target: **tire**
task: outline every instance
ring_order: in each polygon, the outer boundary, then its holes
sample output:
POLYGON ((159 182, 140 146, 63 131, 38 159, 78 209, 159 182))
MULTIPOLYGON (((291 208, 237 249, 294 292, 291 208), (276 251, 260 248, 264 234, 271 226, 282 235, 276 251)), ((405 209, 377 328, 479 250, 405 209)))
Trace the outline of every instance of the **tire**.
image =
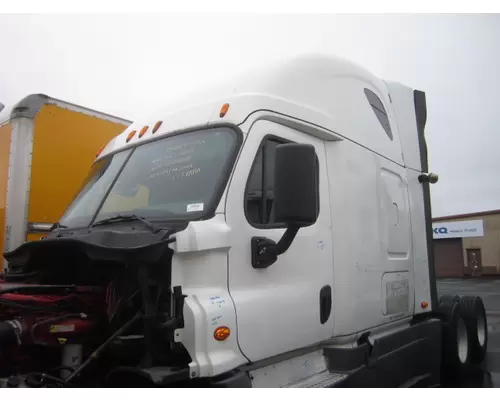
POLYGON ((461 303, 454 301, 440 304, 439 311, 442 316, 443 323, 442 350, 442 363, 443 369, 442 373, 444 378, 455 379, 463 377, 470 369, 471 363, 471 353, 469 343, 467 326, 461 312, 461 303))
POLYGON ((457 295, 451 295, 448 294, 440 296, 438 304, 438 309, 436 310, 436 314, 444 321, 448 321, 450 310, 451 312, 451 307, 454 303, 458 303, 460 301, 460 297, 457 295))
POLYGON ((460 296, 456 295, 445 294, 445 295, 440 296, 439 300, 439 304, 445 306, 450 307, 452 303, 458 303, 460 300, 460 296))
POLYGON ((465 321, 468 332, 469 343, 472 362, 476 364, 481 364, 484 360, 486 355, 488 342, 488 329, 487 318, 484 304, 481 298, 477 296, 465 296, 460 299, 461 309, 461 315, 465 321))

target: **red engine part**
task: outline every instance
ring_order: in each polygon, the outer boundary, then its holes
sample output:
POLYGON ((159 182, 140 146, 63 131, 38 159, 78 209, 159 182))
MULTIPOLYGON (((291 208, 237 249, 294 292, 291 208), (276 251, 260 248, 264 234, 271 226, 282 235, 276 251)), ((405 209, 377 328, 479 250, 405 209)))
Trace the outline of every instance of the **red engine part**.
POLYGON ((90 319, 83 313, 81 318, 77 318, 63 315, 41 319, 33 323, 30 328, 30 333, 28 341, 32 341, 36 344, 41 344, 51 346, 55 346, 76 343, 84 343, 89 342, 96 326, 96 322, 90 319))
POLYGON ((0 282, 0 316, 10 309, 18 311, 19 307, 9 307, 9 303, 15 303, 28 306, 37 306, 46 307, 59 305, 63 303, 78 308, 83 312, 91 313, 92 312, 103 312, 105 308, 105 298, 102 288, 89 286, 72 287, 67 289, 66 291, 55 285, 53 289, 49 286, 18 284, 7 284, 0 282), (27 289, 37 289, 37 292, 27 289))
POLYGON ((54 286, 52 291, 50 286, 0 283, 0 319, 15 327, 18 344, 37 344, 47 346, 56 346, 74 343, 87 343, 92 340, 93 334, 96 330, 96 318, 106 314, 106 309, 104 295, 101 288, 91 287, 72 287, 65 290, 60 287, 54 286))

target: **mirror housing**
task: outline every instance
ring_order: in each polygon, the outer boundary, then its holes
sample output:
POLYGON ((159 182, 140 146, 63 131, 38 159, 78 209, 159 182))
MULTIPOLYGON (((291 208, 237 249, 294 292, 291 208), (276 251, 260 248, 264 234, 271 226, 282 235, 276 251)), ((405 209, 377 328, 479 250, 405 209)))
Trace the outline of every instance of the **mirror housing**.
POLYGON ((319 212, 319 165, 314 146, 306 144, 289 143, 277 146, 275 162, 275 182, 274 205, 275 221, 286 225, 287 229, 278 243, 264 237, 253 237, 251 242, 252 258, 252 267, 257 268, 266 268, 274 263, 280 255, 287 251, 294 239, 299 229, 312 225, 316 222, 319 212))
POLYGON ((277 146, 276 150, 275 173, 275 200, 274 209, 276 222, 280 223, 284 223, 289 226, 304 227, 309 226, 315 223, 317 219, 319 211, 319 178, 318 174, 319 170, 318 161, 314 146, 307 144, 288 143, 277 146))

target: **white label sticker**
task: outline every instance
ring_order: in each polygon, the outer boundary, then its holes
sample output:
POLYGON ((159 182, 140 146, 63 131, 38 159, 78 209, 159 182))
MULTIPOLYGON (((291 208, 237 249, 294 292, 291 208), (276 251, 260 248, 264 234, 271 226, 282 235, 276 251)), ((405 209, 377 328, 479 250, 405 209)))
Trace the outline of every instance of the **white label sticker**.
POLYGON ((187 212, 196 212, 203 211, 204 207, 204 204, 202 203, 195 203, 193 204, 188 204, 187 207, 187 212))

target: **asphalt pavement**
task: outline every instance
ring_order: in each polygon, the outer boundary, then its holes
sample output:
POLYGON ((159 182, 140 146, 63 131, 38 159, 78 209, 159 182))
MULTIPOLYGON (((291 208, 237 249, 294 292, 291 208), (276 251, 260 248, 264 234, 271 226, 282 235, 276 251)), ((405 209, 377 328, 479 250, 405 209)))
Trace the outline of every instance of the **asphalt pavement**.
POLYGON ((479 371, 473 374, 460 382, 455 382, 450 386, 457 387, 500 387, 500 279, 484 279, 472 278, 470 279, 442 279, 438 280, 438 294, 478 295, 482 298, 487 312, 488 332, 488 351, 485 362, 479 371))

